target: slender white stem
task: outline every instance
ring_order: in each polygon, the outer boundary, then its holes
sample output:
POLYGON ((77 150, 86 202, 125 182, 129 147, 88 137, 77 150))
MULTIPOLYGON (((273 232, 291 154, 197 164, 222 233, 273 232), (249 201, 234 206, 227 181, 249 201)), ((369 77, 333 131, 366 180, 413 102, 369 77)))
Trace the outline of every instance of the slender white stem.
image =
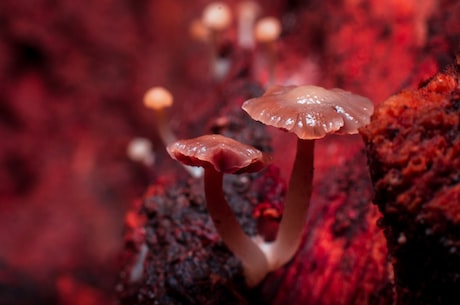
MULTIPOLYGON (((157 127, 158 133, 164 145, 167 146, 172 143, 176 141, 177 139, 175 135, 171 129, 167 121, 167 117, 166 116, 165 111, 162 107, 161 109, 155 109, 155 116, 157 127)), ((195 178, 199 178, 203 176, 203 169, 200 167, 194 167, 186 165, 183 165, 184 169, 187 170, 190 175, 195 178)))
POLYGON ((239 46, 245 49, 253 49, 255 45, 254 33, 253 32, 256 19, 260 12, 260 8, 259 4, 255 1, 243 1, 238 4, 238 29, 237 33, 238 41, 239 46))
POLYGON ((265 277, 268 272, 268 264, 266 256, 255 242, 244 232, 225 198, 222 189, 223 174, 211 168, 207 168, 204 175, 206 200, 209 213, 220 236, 223 241, 236 257, 241 260, 245 272, 247 285, 251 287, 256 285, 265 277))
POLYGON ((129 282, 133 283, 137 282, 142 279, 143 274, 144 270, 144 265, 148 252, 149 249, 146 243, 144 243, 146 242, 142 243, 139 249, 139 252, 133 266, 131 270, 130 275, 129 282))
POLYGON ((245 49, 253 49, 255 44, 253 34, 254 19, 250 18, 247 16, 242 16, 238 21, 238 42, 240 46, 241 47, 245 49))
POLYGON ((271 271, 275 270, 282 266, 292 259, 300 245, 304 230, 312 191, 314 154, 314 140, 305 140, 299 139, 297 143, 297 151, 287 193, 283 215, 275 241, 267 248, 270 268, 271 271))
POLYGON ((227 75, 230 68, 230 59, 226 57, 221 57, 219 53, 219 47, 222 34, 219 30, 210 30, 210 42, 211 46, 210 59, 210 69, 214 79, 217 80, 221 80, 227 75))

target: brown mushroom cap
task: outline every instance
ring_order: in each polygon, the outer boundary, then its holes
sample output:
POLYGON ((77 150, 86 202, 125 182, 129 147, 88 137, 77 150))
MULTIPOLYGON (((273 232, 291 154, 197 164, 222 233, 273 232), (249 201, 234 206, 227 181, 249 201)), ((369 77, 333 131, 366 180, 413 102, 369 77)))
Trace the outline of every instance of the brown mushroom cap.
POLYGON ((358 132, 358 128, 362 127, 370 122, 370 117, 373 112, 373 103, 367 98, 336 88, 329 90, 321 87, 307 85, 309 86, 272 86, 263 96, 247 100, 242 107, 253 119, 260 121, 265 124, 295 133, 300 139, 318 139, 332 133, 345 134, 353 134, 358 132))
POLYGON ((167 150, 171 157, 186 165, 193 166, 200 166, 206 168, 212 167, 219 172, 231 174, 247 173, 260 171, 263 168, 271 161, 271 157, 255 148, 232 139, 221 135, 206 135, 195 138, 186 140, 180 140, 168 145, 167 150))

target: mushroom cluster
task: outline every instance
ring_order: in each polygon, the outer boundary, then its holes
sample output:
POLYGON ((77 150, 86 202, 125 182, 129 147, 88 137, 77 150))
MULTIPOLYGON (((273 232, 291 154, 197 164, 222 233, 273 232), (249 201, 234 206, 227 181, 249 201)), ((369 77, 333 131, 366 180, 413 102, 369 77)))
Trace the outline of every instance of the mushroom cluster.
POLYGON ((207 207, 217 231, 226 245, 242 263, 245 273, 248 286, 255 286, 270 272, 279 268, 293 258, 300 245, 304 229, 311 197, 314 166, 314 145, 316 140, 331 134, 356 134, 359 128, 368 124, 373 110, 373 104, 369 99, 337 88, 329 90, 315 86, 273 86, 263 96, 247 100, 242 107, 252 118, 265 124, 293 133, 298 137, 296 154, 285 201, 285 207, 276 237, 273 242, 266 242, 259 238, 252 238, 244 233, 222 192, 222 184, 223 174, 236 174, 260 171, 271 161, 271 157, 253 147, 220 135, 207 135, 192 139, 173 142, 167 148, 171 157, 188 166, 198 166, 204 168, 205 192, 207 207))
POLYGON ((209 47, 210 63, 210 71, 214 80, 221 80, 225 78, 230 70, 231 58, 229 48, 226 47, 228 42, 235 41, 234 45, 247 54, 253 53, 262 59, 268 76, 268 84, 272 84, 274 80, 274 74, 276 59, 276 42, 280 36, 282 31, 282 25, 280 20, 274 16, 263 17, 263 10, 261 5, 256 1, 248 0, 238 2, 236 5, 229 5, 222 1, 209 2, 203 9, 201 17, 194 19, 189 26, 189 33, 193 39, 202 42, 207 43, 209 47))

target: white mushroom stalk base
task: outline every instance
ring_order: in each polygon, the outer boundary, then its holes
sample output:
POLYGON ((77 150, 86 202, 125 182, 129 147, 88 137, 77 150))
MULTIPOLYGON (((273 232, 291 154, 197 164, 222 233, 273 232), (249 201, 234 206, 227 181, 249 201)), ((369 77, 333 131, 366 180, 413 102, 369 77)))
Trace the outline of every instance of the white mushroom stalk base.
POLYGON ((222 189, 223 174, 216 171, 212 168, 206 168, 204 173, 205 189, 207 208, 218 233, 225 244, 236 257, 241 260, 245 273, 247 285, 251 287, 255 286, 265 277, 268 272, 268 264, 266 256, 256 243, 243 231, 233 212, 225 198, 222 189))
POLYGON ((261 245, 267 256, 270 271, 274 271, 288 262, 293 258, 300 245, 303 234, 312 192, 312 187, 314 167, 314 140, 306 140, 298 139, 297 144, 297 150, 285 202, 285 206, 282 219, 280 223, 276 238, 274 242, 269 244, 261 245))

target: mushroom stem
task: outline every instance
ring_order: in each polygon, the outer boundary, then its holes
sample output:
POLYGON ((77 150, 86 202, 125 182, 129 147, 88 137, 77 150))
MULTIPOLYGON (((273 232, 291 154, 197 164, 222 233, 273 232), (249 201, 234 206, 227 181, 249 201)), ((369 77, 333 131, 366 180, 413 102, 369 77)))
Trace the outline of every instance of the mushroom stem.
POLYGON ((270 247, 269 259, 270 269, 272 271, 282 266, 290 260, 295 254, 300 245, 306 221, 308 209, 312 192, 312 187, 314 167, 314 146, 315 140, 304 140, 299 138, 297 142, 297 150, 285 202, 285 206, 282 219, 280 223, 276 239, 270 247))
POLYGON ((268 264, 266 256, 256 243, 244 232, 225 198, 222 190, 223 178, 223 174, 217 171, 209 167, 205 169, 204 177, 205 185, 205 193, 208 210, 218 233, 226 245, 237 258, 241 260, 245 273, 247 285, 252 287, 258 284, 265 276, 268 272, 268 264))
POLYGON ((219 69, 221 61, 225 61, 229 59, 226 59, 220 58, 219 54, 220 34, 218 31, 211 29, 210 32, 209 36, 211 46, 210 47, 210 60, 209 58, 210 65, 210 69, 213 76, 216 80, 223 78, 223 74, 225 74, 226 73, 221 73, 220 69, 219 69))
POLYGON ((255 27, 255 37, 257 41, 261 44, 263 48, 265 53, 266 63, 268 71, 268 79, 267 88, 273 85, 275 81, 275 70, 276 54, 275 43, 279 36, 281 32, 281 25, 278 19, 273 17, 265 17, 258 21, 255 27))
POLYGON ((229 6, 222 2, 212 2, 204 8, 202 16, 202 22, 207 27, 210 36, 211 50, 210 54, 211 58, 210 62, 211 68, 214 78, 218 80, 223 78, 228 71, 229 59, 227 58, 221 58, 219 55, 219 49, 220 41, 222 38, 223 32, 231 25, 232 17, 231 11, 229 6))
POLYGON ((164 108, 158 108, 160 109, 155 109, 154 114, 155 112, 155 119, 157 126, 158 133, 161 139, 166 146, 177 140, 174 134, 170 128, 168 123, 167 121, 167 117, 164 108))
MULTIPOLYGON (((169 145, 177 140, 175 135, 171 129, 167 121, 167 117, 164 108, 159 108, 154 111, 155 115, 155 119, 157 126, 158 133, 165 146, 169 145)), ((200 167, 195 167, 182 164, 184 168, 191 176, 195 178, 199 178, 203 176, 203 169, 200 167)))
POLYGON ((237 31, 238 43, 242 48, 247 49, 253 49, 255 44, 254 39, 254 35, 253 30, 256 19, 260 12, 260 8, 259 4, 255 1, 248 0, 250 1, 243 1, 238 4, 238 27, 237 31))

